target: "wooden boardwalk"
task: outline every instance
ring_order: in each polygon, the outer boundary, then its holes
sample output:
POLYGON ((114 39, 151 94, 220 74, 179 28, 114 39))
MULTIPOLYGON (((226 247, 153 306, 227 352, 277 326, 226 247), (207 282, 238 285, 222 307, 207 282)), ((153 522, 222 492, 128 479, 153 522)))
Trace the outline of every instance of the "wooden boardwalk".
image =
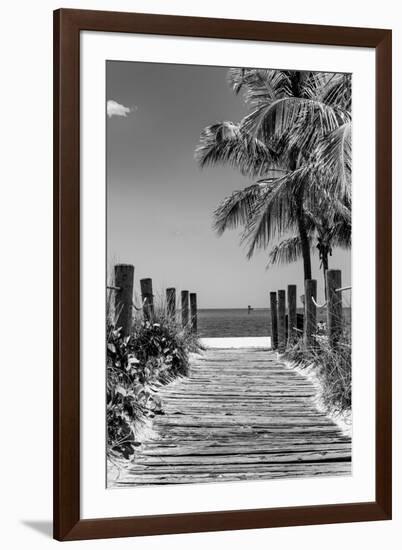
POLYGON ((351 473, 351 442, 327 416, 319 412, 312 401, 316 392, 311 382, 277 360, 275 352, 258 349, 211 349, 192 360, 189 377, 180 379, 160 389, 165 414, 155 417, 153 425, 157 438, 143 442, 137 451, 132 465, 120 478, 116 485, 144 485, 268 479, 288 477, 346 475, 351 473))

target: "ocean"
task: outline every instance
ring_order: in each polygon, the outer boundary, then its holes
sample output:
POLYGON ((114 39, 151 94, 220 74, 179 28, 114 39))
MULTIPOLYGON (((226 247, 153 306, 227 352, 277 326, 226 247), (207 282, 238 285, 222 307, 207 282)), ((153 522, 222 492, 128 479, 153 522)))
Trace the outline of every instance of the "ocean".
MULTIPOLYGON (((271 333, 271 325, 270 310, 260 308, 249 311, 246 309, 198 309, 198 335, 201 337, 235 337, 258 336, 269 336, 271 333)), ((317 309, 317 321, 326 321, 326 309, 317 309)), ((351 317, 351 308, 344 308, 344 313, 345 319, 349 324, 351 317)), ((303 308, 298 308, 297 313, 303 313, 303 308)))

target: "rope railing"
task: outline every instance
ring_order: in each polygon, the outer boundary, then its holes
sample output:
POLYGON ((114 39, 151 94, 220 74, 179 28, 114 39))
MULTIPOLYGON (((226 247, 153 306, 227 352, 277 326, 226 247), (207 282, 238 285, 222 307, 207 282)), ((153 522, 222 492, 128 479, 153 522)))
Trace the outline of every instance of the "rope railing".
POLYGON ((131 306, 137 311, 143 311, 144 307, 144 306, 146 303, 146 297, 143 301, 142 306, 138 307, 134 302, 134 301, 131 302, 131 306))
MULTIPOLYGON (((144 307, 147 303, 147 298, 146 296, 143 300, 142 304, 141 306, 137 306, 133 300, 130 305, 137 311, 143 311, 144 307)), ((121 290, 121 287, 112 285, 107 285, 107 288, 108 290, 119 291, 121 290)))
POLYGON ((293 341, 295 333, 303 334, 303 345, 307 349, 316 345, 315 339, 318 324, 317 315, 317 309, 326 308, 326 316, 327 320, 325 329, 328 336, 329 343, 331 347, 337 346, 342 330, 342 317, 343 301, 340 293, 352 290, 352 286, 342 286, 341 270, 328 270, 326 274, 326 300, 322 303, 317 302, 317 281, 313 279, 308 279, 304 281, 305 294, 300 297, 303 305, 304 312, 302 316, 303 320, 303 330, 294 321, 296 313, 295 285, 288 285, 288 303, 286 309, 286 290, 270 291, 271 317, 271 339, 273 349, 278 349, 280 353, 285 350, 287 345, 293 341))
MULTIPOLYGON (((328 301, 326 300, 323 304, 319 304, 314 298, 312 295, 311 299, 314 304, 317 308, 323 308, 327 306, 328 305, 328 301)), ((335 289, 335 292, 341 292, 349 290, 353 289, 352 288, 352 286, 346 286, 344 287, 343 287, 335 289)))
POLYGON ((314 305, 318 308, 322 308, 326 307, 328 302, 326 301, 322 304, 317 303, 313 296, 312 295, 311 299, 314 305))
MULTIPOLYGON (((150 320, 154 319, 154 298, 153 287, 151 278, 140 279, 141 300, 134 298, 134 266, 130 264, 119 264, 114 266, 114 284, 109 284, 106 286, 107 290, 115 292, 115 309, 118 313, 116 324, 122 328, 122 334, 126 336, 130 334, 133 317, 133 309, 138 312, 142 312, 145 320, 150 320)), ((193 332, 197 332, 197 294, 186 290, 181 292, 181 318, 182 326, 186 328, 189 327, 193 332)), ((166 311, 169 318, 176 319, 176 288, 166 288, 166 311)))

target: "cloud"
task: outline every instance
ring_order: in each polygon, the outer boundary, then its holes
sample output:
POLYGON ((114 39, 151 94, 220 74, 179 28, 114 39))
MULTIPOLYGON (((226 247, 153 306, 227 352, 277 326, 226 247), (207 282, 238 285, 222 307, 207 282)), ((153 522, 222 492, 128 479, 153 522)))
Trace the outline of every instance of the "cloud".
POLYGON ((107 114, 110 119, 112 116, 127 117, 127 115, 134 111, 134 108, 125 107, 124 105, 120 104, 113 100, 108 100, 107 103, 107 114))

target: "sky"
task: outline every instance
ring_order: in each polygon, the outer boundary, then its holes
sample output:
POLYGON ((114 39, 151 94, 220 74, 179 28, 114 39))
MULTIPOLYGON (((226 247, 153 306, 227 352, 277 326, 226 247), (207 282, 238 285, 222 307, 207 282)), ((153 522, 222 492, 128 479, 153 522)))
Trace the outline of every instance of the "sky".
MULTIPOLYGON (((235 96, 227 84, 227 68, 148 63, 108 61, 106 78, 107 124, 107 266, 109 273, 117 262, 135 265, 135 291, 139 293, 139 279, 152 277, 155 295, 163 295, 166 287, 197 292, 199 308, 222 308, 269 307, 269 292, 285 288, 289 284, 298 284, 298 297, 303 293, 303 270, 301 261, 267 269, 268 251, 260 250, 248 261, 245 247, 240 245, 240 229, 228 232, 220 237, 212 230, 213 212, 221 201, 233 192, 253 183, 229 167, 211 167, 201 170, 193 158, 202 128, 219 121, 239 122, 247 112, 241 96, 235 96)), ((330 259, 330 268, 342 269, 342 285, 349 285, 351 277, 351 252, 336 249, 330 259)), ((312 256, 314 278, 318 279, 318 298, 323 302, 323 283, 317 253, 312 256)))

